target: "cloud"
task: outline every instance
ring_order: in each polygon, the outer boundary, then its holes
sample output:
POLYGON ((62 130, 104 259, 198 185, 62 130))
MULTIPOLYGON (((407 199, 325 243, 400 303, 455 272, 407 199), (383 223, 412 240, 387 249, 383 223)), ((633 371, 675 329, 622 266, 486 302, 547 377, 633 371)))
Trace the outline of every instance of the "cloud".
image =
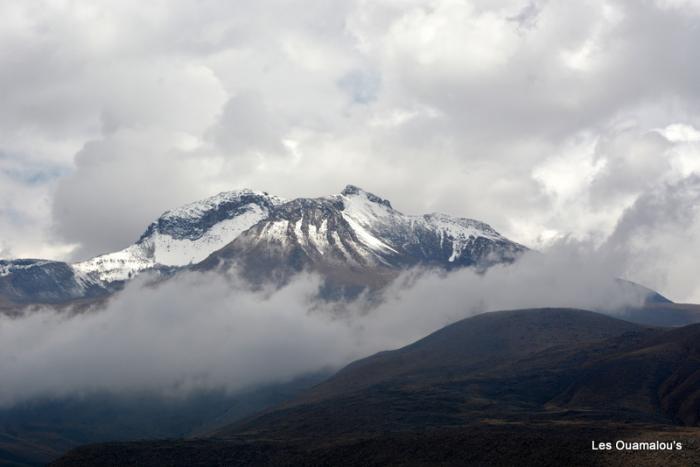
POLYGON ((251 91, 239 94, 229 99, 226 103, 219 119, 215 125, 209 129, 208 134, 225 154, 243 157, 251 152, 263 152, 273 156, 286 151, 282 143, 284 135, 283 130, 275 114, 271 113, 260 95, 251 91))
POLYGON ((633 205, 624 212, 613 233, 603 247, 607 251, 624 254, 625 274, 647 284, 653 284, 674 300, 695 303, 700 302, 700 286, 697 281, 697 271, 696 252, 700 251, 700 176, 694 174, 682 179, 660 186, 638 198, 633 205))
POLYGON ((377 98, 380 86, 379 76, 371 72, 364 72, 361 70, 354 70, 347 73, 339 79, 338 86, 346 92, 355 103, 364 104, 369 104, 377 98))
POLYGON ((136 241, 150 223, 170 208, 207 195, 207 155, 182 151, 173 143, 183 136, 163 131, 121 129, 102 138, 87 143, 76 156, 74 171, 60 181, 56 189, 52 207, 54 216, 53 231, 63 240, 79 243, 79 248, 72 254, 75 259, 84 259, 108 251, 125 247, 136 241))
POLYGON ((51 202, 45 191, 47 185, 55 181, 63 172, 62 167, 29 158, 23 158, 16 154, 0 152, 0 258, 17 257, 38 257, 64 254, 70 248, 64 248, 52 242, 46 231, 46 225, 50 218, 51 202))
POLYGON ((16 400, 104 391, 117 393, 143 391, 176 396, 211 387, 222 387, 234 390, 265 382, 283 381, 299 374, 327 366, 336 366, 357 355, 359 348, 354 345, 352 328, 331 316, 308 313, 309 298, 318 284, 306 277, 273 294, 254 293, 227 283, 219 276, 188 275, 154 288, 144 286, 143 280, 131 285, 104 310, 71 316, 61 315, 51 311, 34 313, 18 319, 1 318, 2 351, 0 366, 4 375, 0 390, 0 404, 10 404, 16 400))
POLYGON ((13 180, 10 190, 27 196, 6 196, 0 218, 4 241, 15 254, 77 259, 128 245, 164 210, 227 189, 250 187, 290 198, 334 194, 350 182, 389 198, 398 209, 410 213, 440 211, 486 221, 513 239, 537 248, 565 235, 604 241, 614 230, 623 213, 639 199, 665 185, 699 172, 697 130, 700 126, 700 69, 689 45, 700 41, 696 3, 687 1, 632 2, 597 0, 574 4, 526 0, 311 1, 217 1, 175 0, 143 6, 142 2, 122 1, 117 4, 24 2, 0 5, 0 83, 7 96, 0 122, 0 152, 19 156, 18 174, 47 173, 55 167, 61 175, 29 188, 32 180, 13 180), (19 225, 11 218, 19 211, 33 220, 19 225))
POLYGON ((16 318, 0 317, 0 405, 6 406, 36 398, 71 396, 105 392, 118 394, 149 393, 170 397, 186 396, 200 390, 223 389, 233 392, 263 384, 287 381, 303 374, 329 368, 336 369, 355 359, 383 350, 401 347, 457 320, 478 313, 502 309, 547 306, 570 306, 611 310, 624 305, 641 303, 642 296, 619 286, 611 279, 620 271, 619 255, 601 255, 588 244, 564 241, 546 255, 531 253, 513 265, 494 267, 483 275, 467 269, 448 274, 412 271, 399 278, 378 303, 363 297, 354 302, 330 303, 317 300, 319 281, 315 276, 300 276, 279 290, 251 291, 244 283, 215 274, 186 273, 153 287, 146 278, 139 278, 110 300, 105 308, 76 314, 57 313, 49 310, 35 312, 16 318))

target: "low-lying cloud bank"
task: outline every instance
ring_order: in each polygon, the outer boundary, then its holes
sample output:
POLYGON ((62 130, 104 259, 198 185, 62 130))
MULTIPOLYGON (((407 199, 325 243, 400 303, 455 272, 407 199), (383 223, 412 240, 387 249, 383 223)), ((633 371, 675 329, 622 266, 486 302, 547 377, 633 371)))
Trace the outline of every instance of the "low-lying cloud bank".
POLYGON ((102 310, 70 316, 46 310, 14 319, 0 318, 0 407, 39 397, 57 397, 106 391, 118 394, 146 391, 169 396, 184 396, 201 389, 225 389, 233 392, 266 383, 282 382, 324 368, 337 368, 353 360, 383 350, 403 346, 461 318, 486 311, 543 306, 567 306, 594 309, 611 309, 640 302, 644 297, 619 286, 612 279, 617 272, 615 255, 591 255, 587 245, 563 243, 546 255, 532 252, 513 265, 496 267, 481 275, 466 269, 447 274, 408 272, 386 291, 379 305, 362 298, 350 303, 330 304, 316 300, 320 279, 310 275, 301 276, 278 291, 252 291, 243 283, 233 283, 218 274, 187 273, 153 288, 144 279, 133 282, 102 310))

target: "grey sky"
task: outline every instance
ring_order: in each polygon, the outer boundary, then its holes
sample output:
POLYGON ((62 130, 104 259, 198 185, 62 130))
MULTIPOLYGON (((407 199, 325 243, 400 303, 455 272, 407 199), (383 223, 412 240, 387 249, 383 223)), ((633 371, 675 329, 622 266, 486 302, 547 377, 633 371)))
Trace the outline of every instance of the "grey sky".
POLYGON ((391 200, 395 207, 407 213, 441 211, 486 221, 512 239, 540 248, 565 235, 604 244, 620 220, 633 241, 641 256, 624 274, 681 300, 700 300, 700 285, 693 282, 694 264, 682 258, 697 256, 700 221, 690 196, 670 195, 696 185, 700 166, 700 63, 692 54, 700 39, 700 4, 696 1, 400 1, 239 1, 73 2, 31 1, 0 3, 0 253, 5 256, 81 258, 125 246, 135 240, 152 220, 168 208, 224 190, 250 186, 286 197, 329 195, 351 182, 391 200), (640 211, 679 213, 645 218, 640 211))

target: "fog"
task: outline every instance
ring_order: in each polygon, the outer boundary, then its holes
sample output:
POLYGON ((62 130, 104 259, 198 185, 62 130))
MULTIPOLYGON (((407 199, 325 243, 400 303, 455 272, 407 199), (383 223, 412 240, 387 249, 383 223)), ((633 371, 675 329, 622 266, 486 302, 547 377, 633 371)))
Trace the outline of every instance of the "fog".
POLYGON ((567 306, 594 309, 611 309, 641 302, 641 296, 619 286, 613 279, 621 266, 617 258, 585 243, 562 241, 546 254, 530 253, 513 265, 493 267, 484 274, 465 269, 450 274, 409 270, 384 291, 379 303, 364 296, 350 302, 328 303, 317 299, 320 277, 302 274, 280 290, 252 290, 241 280, 212 273, 184 273, 157 286, 149 285, 147 276, 134 281, 102 309, 73 314, 44 310, 16 318, 0 318, 0 404, 5 407, 34 398, 85 395, 98 392, 121 394, 140 392, 160 394, 166 397, 184 397, 198 390, 223 389, 232 392, 268 383, 285 382, 297 376, 322 369, 337 369, 353 360, 383 350, 401 347, 461 318, 486 311, 543 306, 567 306))

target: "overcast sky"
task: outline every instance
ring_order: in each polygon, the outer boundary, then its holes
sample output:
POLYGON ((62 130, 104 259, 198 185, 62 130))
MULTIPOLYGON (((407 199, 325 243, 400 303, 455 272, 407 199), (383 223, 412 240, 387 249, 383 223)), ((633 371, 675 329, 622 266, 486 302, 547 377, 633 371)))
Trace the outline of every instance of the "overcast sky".
POLYGON ((225 190, 248 187, 288 197, 332 195, 351 182, 391 200, 395 208, 410 214, 437 211, 483 220, 513 239, 538 249, 566 234, 627 251, 628 276, 680 300, 700 300, 695 259, 700 253, 700 68, 696 50, 700 40, 700 2, 691 0, 625 1, 350 1, 222 1, 192 0, 95 2, 26 0, 0 3, 0 257, 83 258, 129 245, 163 210, 225 190))

